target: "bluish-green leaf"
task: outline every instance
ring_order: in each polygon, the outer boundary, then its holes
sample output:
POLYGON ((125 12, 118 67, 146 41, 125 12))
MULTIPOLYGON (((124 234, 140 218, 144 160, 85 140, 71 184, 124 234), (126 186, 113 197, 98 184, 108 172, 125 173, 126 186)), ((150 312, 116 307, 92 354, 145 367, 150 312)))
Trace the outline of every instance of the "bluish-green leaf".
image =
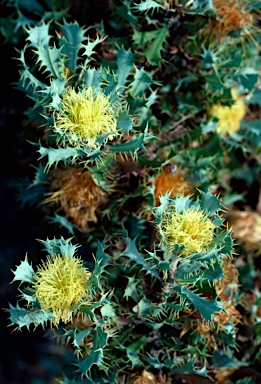
POLYGON ((16 307, 10 305, 10 308, 7 310, 10 314, 10 319, 12 324, 17 326, 18 329, 22 329, 20 328, 25 327, 28 329, 30 328, 30 325, 34 325, 36 327, 39 325, 45 326, 49 320, 51 323, 54 319, 54 318, 51 312, 49 311, 34 309, 36 310, 30 310, 22 308, 17 303, 16 307))
POLYGON ((64 255, 70 259, 71 258, 75 255, 76 250, 78 249, 79 245, 75 245, 71 243, 72 238, 66 239, 62 237, 58 239, 55 238, 51 240, 47 239, 48 240, 39 240, 41 244, 43 244, 46 251, 50 256, 60 254, 60 255, 64 255))
POLYGON ((77 62, 79 58, 79 52, 82 47, 82 43, 87 39, 85 36, 86 29, 79 26, 77 22, 71 23, 67 23, 66 20, 62 26, 61 24, 61 30, 64 36, 64 38, 60 42, 60 46, 62 46, 62 51, 66 56, 65 60, 65 64, 71 71, 75 72, 77 68, 77 62))
POLYGON ((117 75, 118 85, 120 86, 124 86, 129 75, 133 67, 133 65, 135 61, 135 55, 129 50, 127 50, 127 51, 122 48, 120 48, 117 53, 116 55, 116 59, 117 69, 116 68, 115 72, 117 75))
POLYGON ((136 246, 136 238, 134 239, 127 238, 126 241, 127 241, 127 245, 125 250, 121 253, 121 256, 125 256, 136 263, 138 265, 142 266, 142 267, 146 272, 146 273, 150 274, 155 277, 159 277, 158 273, 154 267, 148 263, 142 255, 141 255, 136 246))
POLYGON ((222 210, 223 207, 217 197, 209 192, 201 192, 201 198, 200 196, 201 202, 201 206, 203 210, 209 212, 210 217, 211 216, 215 215, 218 211, 222 210))
POLYGON ((19 266, 18 265, 15 271, 11 271, 13 272, 15 276, 14 275, 13 281, 20 280, 22 283, 25 282, 31 283, 33 280, 34 273, 35 273, 32 267, 28 262, 27 257, 26 257, 24 261, 21 262, 19 266))
POLYGON ((41 47, 45 49, 48 49, 51 37, 49 34, 49 24, 42 23, 44 24, 33 26, 29 26, 27 30, 28 35, 27 40, 31 41, 30 42, 30 46, 37 49, 41 47))
POLYGON ((130 87, 130 91, 133 97, 137 97, 143 95, 145 91, 146 90, 150 89, 150 86, 155 83, 151 76, 151 74, 142 67, 140 69, 135 66, 135 70, 134 79, 131 84, 130 87))
POLYGON ((212 319, 212 315, 216 312, 220 312, 222 309, 222 304, 218 302, 216 298, 212 300, 207 300, 200 296, 196 294, 184 286, 174 285, 172 288, 177 292, 179 293, 180 297, 184 300, 188 300, 194 307, 194 309, 197 309, 200 313, 203 318, 209 321, 213 320, 212 319))

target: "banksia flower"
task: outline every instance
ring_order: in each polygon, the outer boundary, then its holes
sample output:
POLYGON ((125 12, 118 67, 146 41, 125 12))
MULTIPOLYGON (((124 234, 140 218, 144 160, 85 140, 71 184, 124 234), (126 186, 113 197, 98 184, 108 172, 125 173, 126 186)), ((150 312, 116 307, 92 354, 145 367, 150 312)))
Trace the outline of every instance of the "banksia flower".
POLYGON ((61 209, 63 209, 67 218, 71 218, 76 225, 83 229, 87 226, 89 222, 97 223, 97 215, 108 200, 108 193, 95 184, 90 171, 79 168, 69 166, 59 169, 55 169, 52 173, 52 180, 50 188, 51 190, 50 196, 45 200, 45 203, 55 203, 60 205, 61 209))
POLYGON ((231 134, 235 133, 239 130, 241 121, 246 113, 246 105, 245 105, 242 97, 238 95, 236 89, 232 88, 231 92, 234 103, 230 106, 226 106, 218 104, 215 105, 210 108, 209 113, 210 117, 214 117, 218 119, 216 124, 217 128, 217 132, 222 135, 231 134))
POLYGON ((164 195, 169 192, 170 197, 178 196, 182 194, 186 196, 193 192, 193 185, 191 184, 184 178, 179 170, 172 171, 171 165, 166 165, 168 166, 163 167, 162 172, 156 178, 154 182, 155 187, 154 191, 154 195, 155 205, 159 205, 160 201, 160 196, 164 195))
POLYGON ((55 116, 55 125, 58 131, 61 131, 68 134, 68 141, 74 142, 73 136, 77 136, 78 140, 83 144, 90 146, 94 146, 98 136, 108 134, 109 139, 113 138, 116 134, 117 122, 115 117, 116 113, 114 108, 110 100, 110 96, 100 92, 95 93, 91 87, 86 87, 78 92, 73 88, 69 87, 67 91, 62 98, 59 110, 55 116))
POLYGON ((222 26, 222 30, 223 34, 238 30, 252 25, 253 21, 252 15, 248 11, 244 9, 243 4, 240 4, 241 0, 213 0, 213 3, 222 26))
POLYGON ((231 210, 228 214, 226 220, 228 221, 228 225, 231 226, 232 232, 232 237, 240 243, 245 246, 250 250, 257 251, 261 252, 260 250, 261 244, 261 215, 256 212, 248 211, 243 211, 231 210))
POLYGON ((52 257, 48 257, 47 261, 43 262, 42 266, 38 267, 33 285, 33 289, 42 309, 46 310, 51 309, 54 317, 54 325, 57 327, 60 321, 67 323, 72 320, 72 313, 75 306, 83 301, 87 296, 86 291, 86 287, 91 274, 87 269, 83 267, 83 261, 76 257, 68 258, 67 256, 53 255, 52 257))
POLYGON ((162 221, 160 225, 160 231, 163 240, 170 249, 177 245, 185 247, 179 251, 180 255, 186 256, 195 252, 199 253, 207 250, 215 235, 214 230, 216 227, 208 217, 207 212, 190 208, 181 213, 173 211, 165 211, 162 216, 162 221))
POLYGON ((253 28, 253 15, 249 11, 244 8, 244 4, 239 0, 213 0, 213 5, 215 8, 217 19, 211 18, 208 23, 203 29, 203 33, 208 36, 210 40, 215 41, 221 41, 227 38, 228 33, 235 31, 243 31, 247 28, 248 30, 253 28))

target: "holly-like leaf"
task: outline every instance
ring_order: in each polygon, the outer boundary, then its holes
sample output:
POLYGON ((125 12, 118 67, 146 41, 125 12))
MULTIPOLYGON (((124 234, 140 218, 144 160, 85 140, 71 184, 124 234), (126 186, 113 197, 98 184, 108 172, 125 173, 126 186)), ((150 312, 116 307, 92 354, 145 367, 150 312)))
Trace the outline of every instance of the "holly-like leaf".
POLYGON ((21 262, 19 266, 18 265, 15 271, 12 271, 14 274, 15 275, 12 281, 12 282, 15 281, 20 280, 22 284, 24 282, 32 283, 34 274, 35 273, 31 265, 28 263, 27 256, 26 256, 25 260, 21 262))
POLYGON ((121 256, 123 256, 127 257, 138 265, 142 266, 142 269, 146 271, 146 273, 150 274, 155 277, 159 277, 157 270, 145 260, 145 258, 141 255, 136 246, 136 238, 132 239, 131 240, 128 236, 126 239, 127 244, 126 248, 121 254, 121 256))
POLYGON ((54 255, 61 254, 59 255, 64 255, 69 258, 69 259, 74 257, 76 251, 79 246, 80 245, 73 245, 70 240, 73 238, 65 239, 62 237, 59 239, 55 239, 55 238, 51 240, 47 239, 48 240, 39 240, 42 245, 43 243, 46 252, 51 256, 54 255))
POLYGON ((205 320, 211 321, 212 319, 212 315, 216 312, 220 312, 222 309, 222 303, 218 302, 216 298, 212 300, 207 300, 191 291, 191 290, 184 286, 174 285, 172 288, 177 292, 178 292, 182 300, 188 300, 194 307, 194 309, 197 309, 205 320))
POLYGON ((118 85, 120 86, 124 86, 129 75, 133 67, 133 66, 135 59, 135 55, 129 50, 127 50, 127 51, 122 48, 120 48, 117 53, 116 55, 116 59, 117 69, 116 68, 115 72, 117 75, 118 85))
POLYGON ((84 359, 77 364, 79 368, 77 372, 79 372, 83 375, 87 376, 88 378, 88 374, 90 370, 93 365, 97 365, 98 367, 106 372, 107 372, 108 368, 105 364, 103 360, 103 350, 107 344, 108 337, 108 333, 106 333, 100 328, 96 328, 93 334, 93 347, 90 353, 89 357, 84 359))
POLYGON ((32 47, 37 49, 40 47, 45 48, 43 49, 48 49, 51 37, 49 34, 49 24, 42 23, 41 25, 31 26, 28 27, 27 30, 28 35, 27 40, 31 41, 30 42, 29 46, 33 46, 32 47))
POLYGON ((129 115, 125 112, 126 113, 122 113, 118 116, 117 123, 117 128, 119 128, 122 130, 120 131, 125 131, 129 132, 133 127, 133 122, 129 115))
POLYGON ((150 314, 152 310, 156 308, 154 304, 149 300, 146 298, 142 298, 139 302, 134 308, 133 306, 133 311, 136 313, 139 318, 145 317, 150 314))
POLYGON ((168 29, 167 25, 157 29, 153 31, 145 32, 141 32, 142 36, 136 36, 139 32, 134 35, 135 42, 136 41, 145 42, 149 41, 150 43, 148 47, 143 51, 143 53, 146 57, 148 61, 151 65, 159 66, 161 64, 162 58, 161 52, 163 48, 163 45, 166 41, 169 31, 168 33, 168 29))
POLYGON ((64 71, 63 58, 64 56, 62 52, 62 48, 51 47, 46 49, 46 48, 39 46, 36 52, 36 53, 38 57, 37 63, 40 63, 39 68, 44 68, 44 72, 49 72, 49 76, 53 77, 55 79, 62 79, 64 76, 64 71))
POLYGON ((130 91, 133 97, 143 96, 145 91, 145 90, 150 89, 150 86, 155 83, 151 76, 149 72, 144 69, 143 67, 139 69, 135 65, 135 70, 134 79, 130 85, 130 91))
POLYGON ((223 207, 217 197, 209 192, 203 193, 205 192, 201 192, 201 206, 203 210, 209 212, 210 217, 211 216, 215 215, 218 211, 222 210, 223 207))
POLYGON ((86 29, 79 26, 77 22, 71 23, 67 23, 66 20, 62 26, 61 24, 61 30, 64 36, 64 38, 60 40, 60 45, 62 48, 62 52, 66 55, 65 63, 66 67, 75 72, 77 68, 77 62, 79 58, 79 52, 82 47, 83 42, 87 39, 85 36, 86 29))
POLYGON ((159 8, 163 6, 159 3, 153 0, 144 0, 146 1, 142 1, 141 3, 134 6, 134 10, 135 8, 136 10, 146 12, 150 10, 154 10, 159 8))
POLYGON ((6 310, 10 313, 10 318, 11 322, 13 325, 17 325, 17 328, 20 329, 25 326, 28 330, 32 324, 36 327, 39 325, 45 326, 49 320, 51 323, 54 319, 54 318, 51 312, 40 309, 28 310, 21 307, 17 303, 16 307, 15 307, 10 304, 10 308, 6 310))

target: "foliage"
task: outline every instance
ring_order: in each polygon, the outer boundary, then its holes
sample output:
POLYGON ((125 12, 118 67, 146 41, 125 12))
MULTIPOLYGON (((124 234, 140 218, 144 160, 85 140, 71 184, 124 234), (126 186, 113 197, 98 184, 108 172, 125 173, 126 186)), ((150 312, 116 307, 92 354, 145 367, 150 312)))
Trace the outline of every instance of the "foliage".
POLYGON ((254 1, 184 1, 121 0, 114 2, 104 0, 100 20, 87 18, 89 24, 83 22, 84 14, 90 15, 91 2, 82 6, 82 14, 69 2, 35 2, 31 10, 29 2, 7 1, 13 12, 2 28, 2 36, 7 37, 12 24, 19 32, 19 44, 12 38, 9 43, 17 46, 19 79, 14 86, 29 99, 24 128, 28 140, 39 156, 32 179, 27 178, 19 181, 18 196, 25 210, 30 205, 41 211, 58 233, 53 239, 40 240, 46 254, 46 261, 36 268, 31 265, 29 254, 13 271, 13 282, 19 282, 20 299, 16 306, 8 304, 9 321, 18 329, 34 329, 39 326, 51 328, 58 339, 70 344, 77 354, 76 369, 57 378, 59 383, 174 383, 198 381, 222 383, 258 382, 258 375, 245 376, 246 367, 258 366, 260 358, 260 295, 257 269, 260 255, 260 197, 253 187, 260 188, 260 6, 254 1), (247 348, 241 348, 243 326, 252 330, 247 348), (250 213, 243 218, 238 212, 250 213), (249 191, 255 194, 255 204, 249 191))

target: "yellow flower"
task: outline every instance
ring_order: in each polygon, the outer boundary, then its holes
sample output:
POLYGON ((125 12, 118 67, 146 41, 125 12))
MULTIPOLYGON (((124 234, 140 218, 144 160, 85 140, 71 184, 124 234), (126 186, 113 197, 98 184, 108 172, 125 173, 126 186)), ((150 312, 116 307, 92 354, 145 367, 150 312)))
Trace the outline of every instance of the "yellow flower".
POLYGON ((181 213, 177 212, 164 212, 162 217, 161 232, 163 239, 167 245, 171 248, 176 244, 180 246, 184 246, 184 249, 180 251, 180 255, 186 256, 195 252, 199 253, 207 250, 214 237, 214 230, 216 227, 212 222, 204 211, 190 208, 181 213))
POLYGON ((216 123, 217 127, 217 132, 222 135, 236 133, 240 127, 240 123, 244 116, 246 112, 246 105, 245 105, 242 97, 238 95, 234 87, 231 92, 234 103, 230 106, 225 106, 218 104, 214 105, 209 111, 209 115, 212 117, 218 118, 218 122, 216 123))
POLYGON ((100 93, 95 94, 91 87, 86 87, 77 93, 74 88, 69 87, 67 92, 63 95, 59 111, 55 117, 56 128, 73 135, 77 135, 81 142, 90 146, 94 146, 98 135, 110 134, 109 137, 111 139, 115 136, 117 123, 115 116, 115 111, 110 101, 110 97, 100 92, 100 93))
POLYGON ((86 286, 91 274, 87 269, 83 267, 83 261, 76 257, 68 258, 67 256, 55 255, 48 258, 46 262, 44 262, 42 266, 38 267, 33 288, 35 291, 35 295, 43 309, 46 310, 51 309, 54 316, 54 325, 57 326, 61 320, 65 323, 69 322, 72 318, 72 312, 75 306, 81 302, 86 298, 86 286))

